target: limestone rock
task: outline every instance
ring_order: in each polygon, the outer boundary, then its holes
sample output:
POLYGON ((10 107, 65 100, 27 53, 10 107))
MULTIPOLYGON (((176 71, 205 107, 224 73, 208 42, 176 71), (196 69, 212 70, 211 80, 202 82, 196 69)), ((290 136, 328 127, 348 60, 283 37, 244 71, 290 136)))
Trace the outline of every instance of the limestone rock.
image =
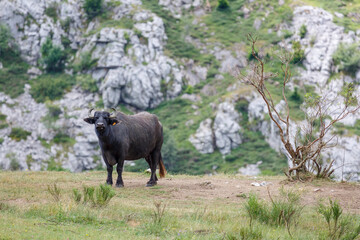
POLYGON ((240 118, 239 114, 235 111, 234 106, 228 102, 224 102, 219 105, 217 114, 215 118, 213 127, 216 141, 216 146, 223 155, 228 154, 232 151, 230 150, 239 146, 242 142, 239 131, 241 130, 240 126, 238 122, 240 118))
POLYGON ((213 153, 215 145, 223 155, 229 154, 231 151, 231 149, 238 147, 242 142, 240 134, 241 127, 239 126, 238 122, 240 118, 239 114, 235 111, 234 106, 228 102, 224 102, 219 105, 217 113, 212 127, 212 120, 209 118, 200 123, 200 127, 198 129, 195 134, 190 136, 189 140, 195 147, 200 153, 213 153))
POLYGON ((213 141, 214 143, 214 137, 212 129, 212 120, 209 118, 200 123, 200 127, 198 129, 195 134, 190 136, 189 140, 199 152, 205 154, 214 152, 214 146, 213 141))

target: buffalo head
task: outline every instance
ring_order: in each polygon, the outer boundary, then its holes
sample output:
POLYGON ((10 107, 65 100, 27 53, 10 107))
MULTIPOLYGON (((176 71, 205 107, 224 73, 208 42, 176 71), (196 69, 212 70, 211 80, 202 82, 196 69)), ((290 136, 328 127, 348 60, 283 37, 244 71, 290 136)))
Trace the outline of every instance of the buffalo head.
POLYGON ((95 126, 96 130, 100 132, 104 132, 108 127, 109 126, 117 124, 119 122, 116 118, 116 111, 114 108, 115 114, 112 114, 108 112, 104 111, 96 111, 93 116, 91 113, 93 110, 94 109, 90 109, 89 112, 89 116, 88 118, 84 118, 84 121, 90 124, 95 124, 95 126))

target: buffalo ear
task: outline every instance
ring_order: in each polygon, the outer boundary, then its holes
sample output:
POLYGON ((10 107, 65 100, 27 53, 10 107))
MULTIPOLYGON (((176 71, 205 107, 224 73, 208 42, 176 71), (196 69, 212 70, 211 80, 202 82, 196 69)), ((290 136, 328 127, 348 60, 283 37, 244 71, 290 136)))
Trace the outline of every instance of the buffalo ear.
POLYGON ((90 117, 88 118, 84 118, 83 120, 88 123, 90 124, 94 124, 95 122, 95 118, 94 117, 90 117))
POLYGON ((116 125, 118 123, 120 123, 118 122, 120 121, 115 118, 110 118, 109 121, 109 125, 116 125))

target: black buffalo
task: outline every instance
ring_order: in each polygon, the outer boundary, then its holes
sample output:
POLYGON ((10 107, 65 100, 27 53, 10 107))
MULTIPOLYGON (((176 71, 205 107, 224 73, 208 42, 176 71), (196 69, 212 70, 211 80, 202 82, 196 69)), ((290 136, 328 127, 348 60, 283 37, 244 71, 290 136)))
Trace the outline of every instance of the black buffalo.
MULTIPOLYGON (((123 187, 122 173, 124 160, 135 160, 145 158, 151 169, 151 176, 146 186, 154 186, 157 182, 156 169, 159 164, 160 172, 160 177, 164 177, 166 173, 161 154, 161 149, 163 142, 163 129, 161 124, 156 115, 145 112, 143 112, 133 115, 127 115, 119 112, 112 115, 108 112, 102 111, 96 111, 94 115, 84 119, 85 122, 95 125, 95 131, 97 135, 103 158, 107 167, 108 176, 106 182, 108 184, 113 185, 112 177, 113 167, 116 163, 118 176, 116 183, 116 187, 123 187)), ((90 115, 93 109, 89 110, 89 115, 90 115)))

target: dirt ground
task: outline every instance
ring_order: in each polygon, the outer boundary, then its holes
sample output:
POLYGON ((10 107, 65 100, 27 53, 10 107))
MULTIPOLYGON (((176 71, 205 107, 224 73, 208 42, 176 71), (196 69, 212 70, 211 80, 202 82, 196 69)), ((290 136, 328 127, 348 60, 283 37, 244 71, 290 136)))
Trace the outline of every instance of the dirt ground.
MULTIPOLYGON (((170 194, 166 198, 180 201, 187 200, 220 201, 223 203, 243 202, 249 194, 253 193, 265 200, 270 200, 269 195, 269 191, 273 199, 277 197, 281 188, 298 192, 301 194, 302 204, 316 206, 323 199, 326 204, 328 198, 337 199, 346 212, 360 214, 360 184, 356 183, 342 183, 327 181, 320 181, 316 180, 311 182, 303 183, 291 183, 280 177, 233 177, 222 175, 224 176, 184 177, 167 177, 158 181, 158 187, 170 194), (261 186, 253 186, 258 184, 261 186)), ((142 178, 124 175, 125 188, 143 188, 147 179, 144 175, 142 178)))

